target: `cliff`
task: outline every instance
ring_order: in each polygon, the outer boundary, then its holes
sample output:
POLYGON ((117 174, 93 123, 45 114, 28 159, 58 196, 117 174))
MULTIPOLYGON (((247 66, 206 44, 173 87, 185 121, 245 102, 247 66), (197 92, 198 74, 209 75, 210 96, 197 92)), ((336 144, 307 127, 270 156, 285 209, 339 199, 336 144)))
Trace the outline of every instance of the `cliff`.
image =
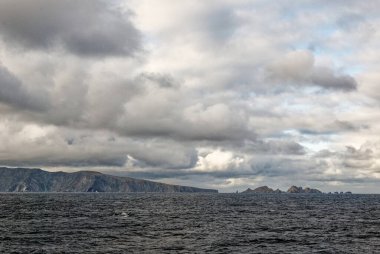
POLYGON ((49 172, 39 169, 17 168, 8 168, 2 167, 0 170, 0 192, 212 192, 217 193, 217 190, 167 184, 144 180, 125 177, 119 177, 91 171, 81 171, 72 173, 60 172, 49 172))

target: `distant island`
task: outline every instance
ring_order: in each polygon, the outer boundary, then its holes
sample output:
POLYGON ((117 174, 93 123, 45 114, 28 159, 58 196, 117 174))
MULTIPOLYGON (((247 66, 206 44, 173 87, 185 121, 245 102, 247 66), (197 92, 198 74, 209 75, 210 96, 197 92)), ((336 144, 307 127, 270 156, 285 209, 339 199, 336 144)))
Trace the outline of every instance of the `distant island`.
MULTIPOLYGON (((272 194, 281 193, 296 193, 315 194, 323 194, 323 192, 317 189, 313 189, 308 187, 304 188, 303 187, 291 186, 286 192, 278 189, 274 190, 273 189, 268 187, 269 186, 263 186, 253 189, 248 188, 248 189, 240 193, 243 193, 241 194, 258 193, 274 193, 272 194)), ((349 191, 344 193, 342 192, 338 193, 338 192, 333 193, 336 194, 353 194, 349 191)))
POLYGON ((50 172, 39 169, 21 168, 14 168, 0 167, 0 192, 187 192, 191 193, 196 192, 207 192, 216 193, 219 191, 212 189, 205 189, 193 187, 167 184, 127 177, 121 177, 104 174, 92 171, 80 171, 72 173, 62 172, 50 172))

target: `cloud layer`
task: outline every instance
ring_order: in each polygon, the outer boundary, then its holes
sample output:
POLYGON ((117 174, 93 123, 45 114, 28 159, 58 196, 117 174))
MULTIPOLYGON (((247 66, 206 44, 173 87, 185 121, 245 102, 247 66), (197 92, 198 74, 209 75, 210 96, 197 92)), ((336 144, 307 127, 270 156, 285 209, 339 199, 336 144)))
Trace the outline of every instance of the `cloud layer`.
POLYGON ((0 3, 0 157, 1 165, 41 167, 51 170, 95 170, 174 183, 216 188, 222 191, 233 191, 262 184, 285 188, 290 184, 307 185, 325 190, 352 190, 358 192, 379 192, 380 170, 378 159, 380 123, 378 119, 379 105, 378 44, 380 36, 376 29, 380 23, 377 13, 380 5, 355 1, 331 1, 305 1, 296 5, 287 1, 180 1, 109 1, 39 0, 35 1, 5 0, 0 3))

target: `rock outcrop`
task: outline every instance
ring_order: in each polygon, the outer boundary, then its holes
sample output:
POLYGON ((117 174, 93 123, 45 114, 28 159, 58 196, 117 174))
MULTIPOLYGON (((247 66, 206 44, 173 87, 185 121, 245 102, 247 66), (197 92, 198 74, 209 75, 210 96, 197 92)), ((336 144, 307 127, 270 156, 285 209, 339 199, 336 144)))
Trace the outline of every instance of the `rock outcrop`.
MULTIPOLYGON (((274 190, 273 189, 268 187, 269 186, 262 186, 252 190, 252 189, 249 188, 241 193, 284 193, 284 192, 278 189, 274 190)), ((316 189, 312 189, 307 187, 304 189, 302 187, 292 186, 288 189, 287 193, 304 193, 311 194, 316 193, 314 194, 322 193, 322 192, 316 189)))
POLYGON ((2 167, 0 170, 0 192, 212 192, 217 193, 217 190, 167 184, 133 178, 113 176, 91 171, 81 171, 72 173, 60 172, 49 172, 39 169, 17 168, 8 168, 2 167))
POLYGON ((259 187, 253 190, 249 188, 241 193, 281 193, 282 191, 278 189, 276 190, 272 190, 274 189, 267 187, 269 186, 263 186, 259 187))
POLYGON ((307 187, 304 189, 302 187, 292 186, 288 189, 288 191, 286 192, 291 193, 322 193, 322 192, 316 189, 312 189, 307 187))

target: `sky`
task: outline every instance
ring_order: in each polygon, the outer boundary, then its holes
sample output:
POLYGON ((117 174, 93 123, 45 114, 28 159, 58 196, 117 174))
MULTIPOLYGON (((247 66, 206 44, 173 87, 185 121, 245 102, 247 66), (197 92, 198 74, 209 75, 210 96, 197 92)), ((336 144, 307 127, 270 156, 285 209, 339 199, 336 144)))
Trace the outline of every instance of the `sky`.
POLYGON ((344 0, 250 0, 125 0, 102 1, 98 0, 0 0, 0 165, 11 167, 37 167, 52 171, 69 171, 90 170, 169 183, 217 189, 223 193, 265 185, 286 190, 290 185, 307 186, 327 191, 352 191, 358 193, 380 193, 380 32, 380 2, 344 0))

